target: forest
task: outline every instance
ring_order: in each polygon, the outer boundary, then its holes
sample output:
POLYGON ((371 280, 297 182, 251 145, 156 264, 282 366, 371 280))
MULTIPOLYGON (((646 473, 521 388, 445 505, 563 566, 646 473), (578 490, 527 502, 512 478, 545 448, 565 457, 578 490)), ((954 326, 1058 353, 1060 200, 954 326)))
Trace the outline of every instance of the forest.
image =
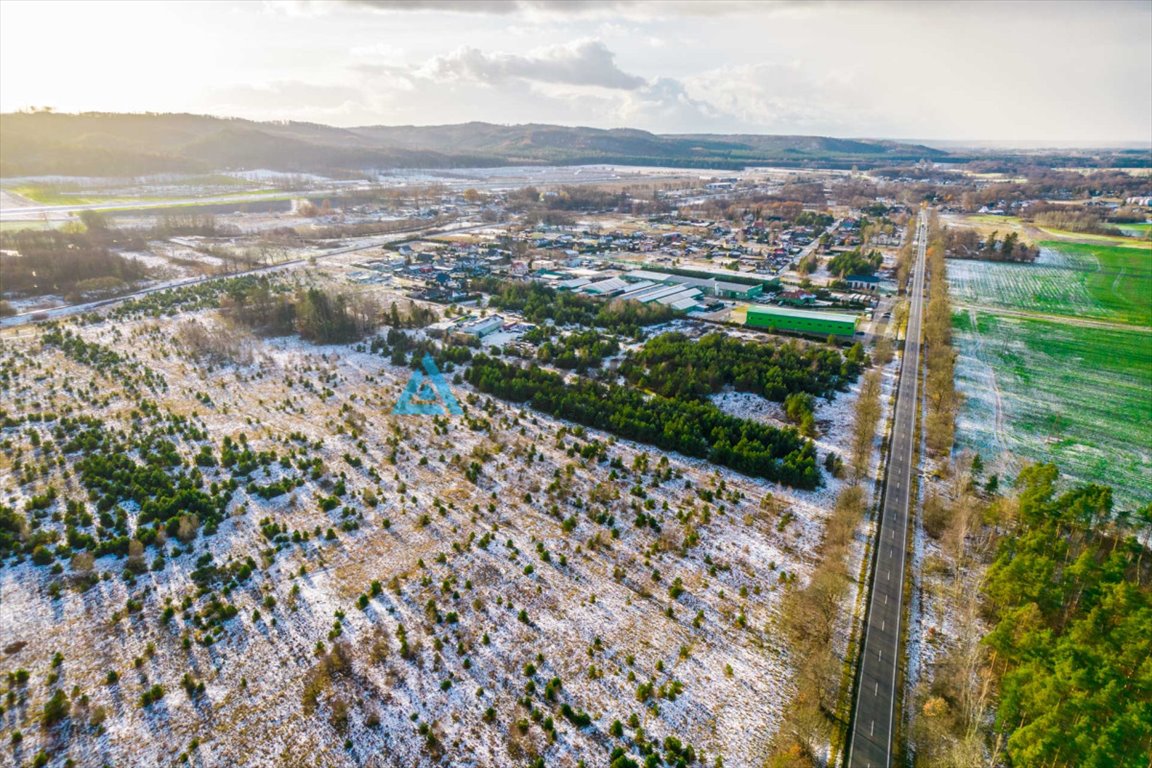
POLYGON ((1123 234, 1118 228, 1104 222, 1099 211, 1082 206, 1052 204, 1045 201, 1036 201, 1021 210, 1020 218, 1025 221, 1030 221, 1039 226, 1068 231, 1102 235, 1119 236, 1123 234))
MULTIPOLYGON (((1074 200, 1095 197, 1126 197, 1140 194, 1147 189, 1146 179, 1139 175, 1129 173, 1121 169, 1132 159, 1115 156, 1108 160, 1113 165, 1088 172, 1081 172, 1071 169, 1073 162, 1064 167, 1042 167, 1034 161, 1021 165, 1006 158, 1001 162, 971 163, 968 169, 979 172, 999 172, 1017 174, 1025 177, 1027 181, 1011 180, 966 189, 960 196, 960 206, 964 211, 975 212, 982 206, 1015 208, 1020 203, 1041 200, 1074 200)), ((1058 164, 1065 160, 1056 155, 1050 155, 1048 162, 1058 164)), ((955 194, 945 188, 938 190, 944 196, 955 194)))
POLYGON ((944 228, 942 232, 946 253, 949 258, 972 259, 999 262, 1034 262, 1040 253, 1038 248, 1020 240, 1017 233, 1011 232, 999 240, 997 232, 993 232, 983 241, 977 232, 971 229, 944 228))
POLYGON ((795 341, 763 343, 742 341, 720 333, 709 333, 695 340, 681 333, 673 332, 659 335, 647 341, 642 349, 630 354, 619 370, 630 383, 665 397, 700 400, 727 387, 760 395, 770 400, 783 402, 789 394, 803 392, 814 396, 831 398, 857 378, 867 360, 861 345, 856 344, 844 354, 832 347, 795 341))
POLYGON ((827 268, 830 273, 842 278, 851 275, 873 275, 882 263, 883 258, 879 251, 873 250, 865 255, 859 247, 853 250, 837 253, 828 261, 827 268))
POLYGON ((835 220, 831 214, 817 211, 806 210, 799 213, 793 221, 793 225, 798 226, 809 226, 819 230, 823 230, 830 226, 835 220))
POLYGON ((3 276, 0 291, 15 296, 37 296, 56 294, 74 302, 93 296, 123 292, 135 283, 155 276, 141 260, 122 255, 119 251, 148 251, 148 241, 180 235, 215 236, 240 233, 235 227, 221 227, 211 215, 168 213, 158 218, 150 228, 119 229, 100 211, 84 210, 79 213, 80 222, 71 222, 58 229, 21 229, 0 232, 0 272, 3 276))
POLYGON ((469 344, 479 344, 473 337, 453 337, 442 343, 409 334, 402 329, 404 320, 393 322, 385 336, 378 335, 372 338, 368 345, 369 351, 391 359, 392 365, 409 366, 414 370, 422 370, 425 355, 432 355, 443 371, 448 372, 454 370, 455 365, 466 362, 471 359, 472 353, 469 344))
POLYGON ((221 302, 221 309, 235 321, 258 332, 272 336, 298 333, 302 338, 321 344, 354 342, 361 339, 375 329, 380 319, 380 307, 367 297, 346 295, 323 290, 314 287, 291 294, 277 290, 266 279, 249 284, 236 283, 221 302))
POLYGON ((627 212, 631 210, 630 196, 624 192, 614 192, 592 186, 581 186, 567 185, 554 192, 545 195, 545 203, 548 209, 567 211, 616 211, 627 212))
POLYGON ((563 376, 535 367, 523 368, 481 355, 474 358, 465 377, 477 390, 517 403, 531 402, 532 407, 545 413, 688 456, 702 458, 737 471, 805 489, 813 489, 822 483, 814 446, 792 429, 781 429, 729 416, 710 404, 652 395, 647 397, 635 387, 600 384, 582 379, 566 384, 563 376))
POLYGON ((523 340, 530 343, 538 343, 537 357, 542 363, 582 373, 591 368, 598 368, 604 358, 619 353, 619 344, 616 339, 593 329, 578 331, 566 334, 559 334, 550 326, 538 326, 524 335, 523 340))
POLYGON ((640 338, 643 327, 669 321, 678 315, 676 311, 664 305, 620 300, 606 301, 582 295, 557 291, 550 287, 533 282, 520 282, 501 280, 497 278, 479 278, 471 281, 471 289, 489 294, 491 307, 520 312, 527 321, 538 324, 550 321, 559 326, 576 325, 599 328, 633 338, 640 338))
POLYGON ((1152 524, 1152 504, 1130 515, 1114 509, 1110 487, 1083 484, 1057 496, 1058 469, 1050 464, 1025 467, 1017 479, 1018 509, 1001 536, 994 562, 988 570, 984 593, 993 628, 984 641, 992 652, 992 670, 1001 690, 995 727, 1006 739, 1006 754, 1013 766, 1147 767, 1152 737, 1152 554, 1134 533, 1152 524))
POLYGON ((124 257, 109 249, 113 246, 122 247, 143 246, 143 241, 136 238, 126 241, 120 233, 102 230, 77 231, 24 229, 0 234, 0 272, 3 276, 2 288, 5 293, 18 296, 37 296, 55 293, 77 301, 86 293, 121 289, 148 276, 148 271, 141 261, 124 257))

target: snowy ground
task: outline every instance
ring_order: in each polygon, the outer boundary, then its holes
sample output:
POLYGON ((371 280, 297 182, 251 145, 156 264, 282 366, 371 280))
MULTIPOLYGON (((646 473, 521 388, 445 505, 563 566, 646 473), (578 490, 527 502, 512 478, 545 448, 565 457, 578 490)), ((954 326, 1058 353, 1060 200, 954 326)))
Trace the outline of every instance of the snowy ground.
POLYGON ((157 259, 159 258, 171 265, 174 261, 178 265, 191 268, 193 264, 198 268, 210 272, 225 266, 225 262, 218 257, 203 253, 173 239, 173 242, 155 241, 148 245, 157 259))
MULTIPOLYGON (((267 502, 238 488, 220 530, 130 584, 120 577, 124 560, 105 556, 96 565, 108 577, 84 593, 68 588, 53 599, 48 587, 62 578, 28 562, 0 567, 0 620, 5 644, 27 643, 1 658, 3 672, 25 667, 32 675, 24 697, 0 717, 3 747, 17 764, 48 748, 54 764, 166 766, 187 750, 194 765, 520 765, 540 753, 549 765, 604 764, 613 745, 630 746, 640 734, 626 724, 623 739, 609 735, 609 725, 635 714, 649 740, 673 735, 727 766, 760 766, 793 688, 788 648, 775 628, 785 579, 805 584, 839 480, 814 492, 798 492, 589 430, 581 440, 562 432, 572 426, 453 388, 472 419, 487 419, 492 429, 470 428, 461 417, 436 425, 431 418, 390 414, 412 371, 350 346, 317 347, 296 339, 250 340, 251 364, 211 366, 187 358, 166 325, 144 320, 79 326, 78 332, 162 375, 168 390, 146 395, 161 411, 193 418, 215 444, 244 432, 252 449, 288 453, 304 435, 326 466, 326 476, 267 502), (194 629, 181 611, 167 624, 160 615, 166 600, 203 607, 189 576, 205 551, 219 563, 252 557, 259 565, 252 578, 223 598, 239 610, 215 645, 181 644, 194 629), (352 672, 336 679, 307 714, 302 695, 318 641, 328 648, 334 621, 351 647, 352 672), (58 688, 108 712, 101 734, 75 712, 67 725, 47 732, 35 723, 46 699, 58 688), (339 533, 271 549, 258 524, 265 517, 301 533, 334 528, 339 533), (684 685, 678 697, 638 701, 637 686, 651 680, 657 689, 675 679, 684 685), (568 453, 594 439, 606 444, 617 469, 568 453), (342 507, 324 512, 317 503, 341 474, 348 484, 342 507), (793 520, 766 519, 759 504, 768 491, 784 502, 793 520), (590 714, 592 725, 579 728, 561 716, 561 703, 590 714), (180 686, 186 672, 205 682, 206 695, 191 699, 180 686), (140 706, 141 692, 158 682, 167 692, 158 705, 140 706), (538 667, 530 708, 521 707, 529 661, 538 667), (375 579, 385 586, 362 611, 355 603, 375 579), (64 653, 59 682, 44 684, 55 652, 64 653), (531 714, 533 707, 556 722, 554 742, 531 714), (414 653, 401 659, 397 630, 402 623, 414 653), (541 694, 554 675, 563 681, 554 702, 541 694), (142 611, 120 617, 129 598, 141 600, 142 611), (660 530, 636 524, 638 510, 658 522, 660 530), (475 484, 463 472, 473 460, 482 467, 475 484), (673 600, 668 587, 677 577, 686 591, 673 600), (346 727, 332 716, 342 704, 349 710, 346 727), (647 454, 649 471, 632 470, 639 455, 647 454), (369 649, 382 638, 386 650, 374 660, 369 649), (365 503, 366 490, 380 498, 377 507, 365 503), (121 676, 114 686, 104 680, 111 669, 121 676), (343 521, 355 521, 359 530, 339 530, 343 521), (708 504, 697 490, 716 494, 708 504), (17 729, 24 741, 9 747, 17 729)), ((0 350, 13 378, 2 394, 10 416, 47 411, 87 413, 130 432, 137 401, 122 384, 23 337, 0 350)), ((0 502, 19 508, 51 483, 67 498, 84 500, 75 475, 58 474, 24 485, 10 458, 0 459, 0 502)), ((817 410, 820 450, 844 453, 855 388, 817 410)), ((32 428, 48 436, 49 426, 22 421, 1 435, 29 461, 41 455, 27 440, 32 428)), ((718 400, 726 410, 777 418, 776 407, 728 394, 718 400)), ((253 476, 264 484, 286 472, 275 464, 253 476)), ((205 479, 227 477, 214 468, 205 479)))
POLYGON ((152 271, 154 276, 160 278, 185 277, 193 274, 185 267, 175 264, 167 258, 148 252, 126 251, 120 253, 125 257, 139 262, 152 271))
POLYGON ((67 304, 65 300, 62 296, 49 294, 41 296, 19 299, 10 299, 8 302, 18 314, 57 307, 67 304))

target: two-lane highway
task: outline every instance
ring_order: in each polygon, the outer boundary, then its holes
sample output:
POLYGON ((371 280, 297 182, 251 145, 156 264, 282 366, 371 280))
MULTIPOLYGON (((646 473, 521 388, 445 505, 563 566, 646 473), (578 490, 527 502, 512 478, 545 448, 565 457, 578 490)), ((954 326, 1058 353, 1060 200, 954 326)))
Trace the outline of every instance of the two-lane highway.
POLYGON ((848 764, 849 768, 889 768, 892 758, 899 663, 902 654, 900 625, 903 605, 903 587, 916 435, 916 416, 919 409, 919 381, 922 311, 928 227, 927 212, 921 211, 916 234, 917 251, 911 279, 910 306, 904 351, 901 366, 886 475, 886 489, 875 542, 874 563, 858 673, 855 705, 849 743, 848 764))

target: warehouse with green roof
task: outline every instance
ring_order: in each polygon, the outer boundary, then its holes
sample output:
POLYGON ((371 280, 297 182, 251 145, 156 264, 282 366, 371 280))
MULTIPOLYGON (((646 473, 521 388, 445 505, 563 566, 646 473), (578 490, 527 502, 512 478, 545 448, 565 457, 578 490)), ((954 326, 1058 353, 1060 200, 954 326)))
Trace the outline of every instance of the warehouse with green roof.
POLYGON ((753 306, 748 308, 745 322, 746 326, 773 330, 824 336, 832 335, 844 337, 854 336, 860 316, 851 314, 813 311, 773 306, 753 306))

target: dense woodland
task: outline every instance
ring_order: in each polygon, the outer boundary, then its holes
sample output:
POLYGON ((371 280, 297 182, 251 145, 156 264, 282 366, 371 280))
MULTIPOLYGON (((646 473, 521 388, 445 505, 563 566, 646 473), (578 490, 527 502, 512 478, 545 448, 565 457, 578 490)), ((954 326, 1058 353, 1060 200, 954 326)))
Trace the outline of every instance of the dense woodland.
POLYGON ((598 368, 605 357, 617 354, 620 348, 618 341, 613 337, 591 329, 562 334, 549 326, 538 326, 522 336, 525 342, 538 344, 536 359, 545 364, 582 373, 591 368, 598 368))
POLYGON ((593 186, 564 186, 554 192, 544 194, 545 207, 552 210, 585 212, 592 211, 606 211, 631 212, 632 207, 629 195, 623 192, 615 192, 593 186))
MULTIPOLYGON (((1085 173, 1009 162, 1001 162, 977 166, 973 163, 973 169, 1013 174, 1025 178, 1024 182, 1010 181, 981 185, 958 192, 944 188, 940 189, 941 196, 946 195, 968 212, 974 212, 983 206, 997 207, 1008 204, 1045 200, 1075 200, 1099 196, 1120 198, 1147 193, 1147 178, 1117 170, 1121 166, 1120 162, 1108 169, 1101 169, 1085 173)), ((1147 151, 1130 156, 1147 166, 1147 151)))
POLYGON ((648 397, 633 387, 601 384, 582 379, 567 384, 562 376, 534 366, 526 369, 481 355, 474 357, 465 378, 480 391, 517 403, 530 402, 534 409, 574 422, 693 457, 703 458, 743 473, 802 488, 816 488, 821 482, 814 445, 791 429, 780 429, 726 415, 713 405, 653 395, 648 397))
POLYGON ((142 262, 114 253, 112 247, 132 249, 144 247, 144 242, 139 236, 98 229, 83 230, 40 230, 24 229, 0 233, 0 272, 3 276, 2 290, 7 294, 17 296, 63 295, 70 300, 80 300, 85 294, 121 289, 148 276, 148 271, 142 262))
POLYGON ((1001 689, 995 729, 1006 737, 1006 753, 1012 766, 1147 767, 1152 747, 1152 553, 1133 534, 1152 525, 1152 504, 1130 516, 1113 509, 1110 487, 1083 485, 1057 495, 1057 468, 1050 464, 1025 467, 1017 479, 1018 507, 1015 516, 1006 521, 994 562, 989 569, 984 592, 993 627, 985 642, 992 652, 991 667, 1001 689))
MULTIPOLYGON (((122 293, 138 282, 155 276, 142 261, 121 254, 126 251, 147 251, 149 240, 191 235, 207 237, 239 234, 239 230, 219 225, 212 215, 169 213, 159 216, 150 228, 134 229, 116 228, 100 211, 86 210, 79 213, 80 222, 71 222, 58 229, 19 229, 0 232, 0 290, 12 297, 59 295, 74 303, 93 296, 122 293)), ((229 251, 220 255, 228 261, 237 257, 229 251)))
POLYGON ((619 370, 630 383, 665 397, 700 400, 727 387, 760 395, 782 403, 790 393, 803 393, 830 398, 857 378, 866 360, 862 347, 857 343, 844 354, 832 347, 795 341, 765 343, 741 341, 721 333, 710 333, 693 340, 682 333, 665 333, 648 340, 642 348, 630 354, 619 370))
POLYGON ((873 275, 882 264, 883 258, 880 252, 875 250, 865 253, 859 247, 853 250, 837 253, 828 261, 827 268, 830 273, 842 278, 851 275, 873 275))
POLYGON ((374 302, 362 296, 350 296, 314 288, 309 288, 293 293, 278 292, 268 280, 258 280, 254 284, 244 285, 236 284, 221 302, 221 307, 232 319, 249 328, 263 334, 273 336, 297 333, 303 338, 318 343, 346 343, 360 340, 375 329, 380 320, 380 307, 374 302))
POLYGON ((1121 236, 1122 232, 1117 228, 1105 222, 1104 217, 1105 212, 1098 208, 1078 205, 1058 205, 1041 200, 1032 202, 1020 210, 1020 220, 1032 222, 1039 226, 1068 231, 1117 236, 1121 236))
POLYGON ((205 172, 228 167, 258 167, 294 173, 309 172, 362 176, 364 168, 460 168, 517 165, 563 165, 612 164, 742 169, 752 164, 798 167, 866 167, 947 156, 943 152, 920 145, 811 136, 737 135, 659 135, 633 129, 604 129, 535 124, 499 125, 480 122, 435 126, 365 126, 352 129, 283 121, 265 122, 184 114, 55 113, 49 110, 0 114, 6 145, 0 173, 6 176, 58 175, 102 176, 181 172, 205 172))

